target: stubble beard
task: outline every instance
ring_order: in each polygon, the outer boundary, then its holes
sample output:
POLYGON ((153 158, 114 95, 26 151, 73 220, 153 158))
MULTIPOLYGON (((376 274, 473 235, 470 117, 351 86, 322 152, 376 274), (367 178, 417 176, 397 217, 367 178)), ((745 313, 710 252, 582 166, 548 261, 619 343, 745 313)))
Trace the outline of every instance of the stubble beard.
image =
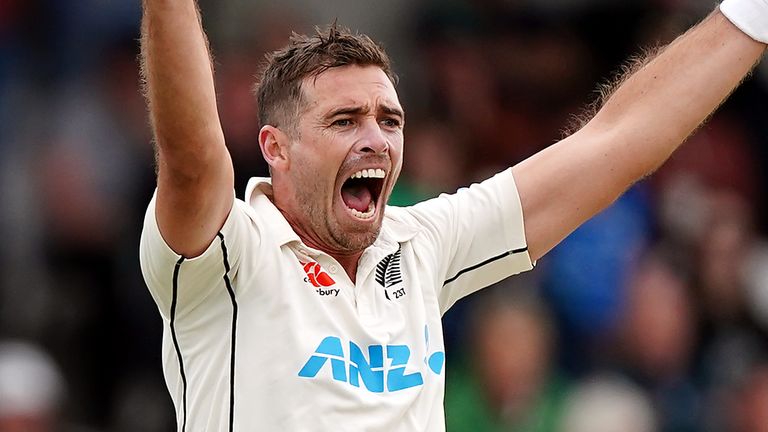
POLYGON ((372 245, 377 238, 380 231, 381 225, 380 223, 375 225, 373 229, 363 232, 348 232, 338 227, 338 224, 334 224, 333 220, 329 217, 327 220, 327 229, 334 241, 346 251, 351 252, 356 252, 361 251, 372 245))

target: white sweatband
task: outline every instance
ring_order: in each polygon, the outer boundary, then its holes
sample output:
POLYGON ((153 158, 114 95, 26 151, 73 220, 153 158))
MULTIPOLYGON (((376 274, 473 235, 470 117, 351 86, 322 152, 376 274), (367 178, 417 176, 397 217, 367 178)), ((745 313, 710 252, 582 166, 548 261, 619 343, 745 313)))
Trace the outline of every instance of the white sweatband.
POLYGON ((735 26, 755 40, 764 43, 768 43, 768 0, 725 0, 719 6, 720 10, 735 26))

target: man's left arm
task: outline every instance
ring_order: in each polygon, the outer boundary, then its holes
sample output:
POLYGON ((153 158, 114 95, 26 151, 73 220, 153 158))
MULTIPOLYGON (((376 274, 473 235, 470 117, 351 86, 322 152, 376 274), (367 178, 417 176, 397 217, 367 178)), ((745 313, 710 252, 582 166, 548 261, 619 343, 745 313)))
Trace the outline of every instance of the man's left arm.
MULTIPOLYGON (((513 167, 524 215, 526 236, 531 259, 538 259, 585 221, 609 205, 631 185, 660 166, 681 143, 709 116, 743 79, 764 53, 765 46, 740 30, 718 9, 696 26, 678 38, 621 84, 592 119, 579 131, 513 167)), ((762 19, 768 28, 768 13, 762 19)), ((745 3, 751 0, 734 0, 745 3)))

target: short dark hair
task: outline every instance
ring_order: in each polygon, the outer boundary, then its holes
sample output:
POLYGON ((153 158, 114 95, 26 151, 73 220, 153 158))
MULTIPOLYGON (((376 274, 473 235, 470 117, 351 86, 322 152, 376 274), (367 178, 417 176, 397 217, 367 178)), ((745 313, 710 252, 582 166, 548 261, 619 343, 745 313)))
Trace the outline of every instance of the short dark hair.
POLYGON ((262 126, 269 124, 274 126, 292 129, 302 102, 302 93, 301 86, 304 79, 311 76, 316 76, 331 68, 349 65, 372 66, 379 66, 395 85, 398 79, 391 69, 389 57, 381 46, 363 34, 352 33, 349 29, 337 26, 336 22, 323 30, 316 28, 316 33, 310 36, 293 33, 287 46, 266 56, 267 60, 255 89, 259 108, 259 120, 262 126))

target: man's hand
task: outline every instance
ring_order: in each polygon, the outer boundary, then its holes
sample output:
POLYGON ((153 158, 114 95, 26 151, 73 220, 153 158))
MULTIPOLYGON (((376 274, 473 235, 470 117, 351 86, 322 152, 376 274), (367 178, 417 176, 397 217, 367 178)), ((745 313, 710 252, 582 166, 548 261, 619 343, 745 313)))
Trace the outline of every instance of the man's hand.
MULTIPOLYGON (((765 45, 752 39, 736 27, 717 9, 701 23, 673 42, 658 55, 626 79, 608 99, 591 121, 573 135, 518 164, 513 169, 523 207, 526 234, 531 258, 538 259, 585 221, 609 205, 632 184, 653 171, 719 106, 754 66, 764 51, 765 45)), ((768 14, 762 18, 768 25, 768 14)))
POLYGON ((187 258, 201 254, 214 238, 226 219, 234 200, 232 163, 226 148, 216 106, 213 71, 207 41, 202 28, 196 3, 192 0, 144 0, 142 28, 142 72, 157 151, 158 183, 156 215, 161 233, 173 250, 187 258))

